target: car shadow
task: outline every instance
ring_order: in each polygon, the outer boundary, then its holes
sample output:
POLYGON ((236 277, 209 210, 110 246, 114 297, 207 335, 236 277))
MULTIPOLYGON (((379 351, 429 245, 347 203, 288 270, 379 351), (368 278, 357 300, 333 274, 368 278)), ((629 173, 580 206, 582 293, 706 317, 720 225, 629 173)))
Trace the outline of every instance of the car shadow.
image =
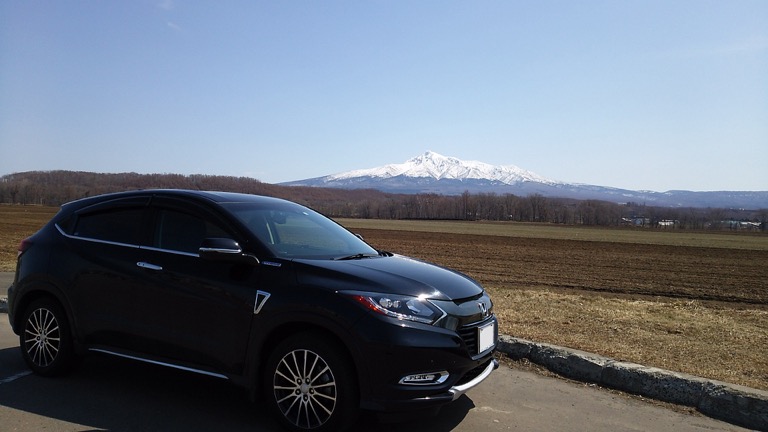
MULTIPOLYGON (((0 384, 0 405, 23 412, 82 426, 81 430, 136 431, 205 431, 216 430, 239 431, 283 431, 260 401, 251 402, 246 391, 218 379, 104 355, 92 355, 85 358, 78 368, 65 377, 47 378, 23 374, 18 378, 0 384)), ((453 430, 474 406, 469 397, 463 396, 437 415, 410 415, 407 422, 381 422, 376 415, 363 413, 352 430, 413 432, 418 431, 437 432, 453 430)), ((16 363, 20 358, 19 347, 0 350, 0 357, 16 363)), ((7 377, 9 363, 1 362, 0 373, 7 377)))

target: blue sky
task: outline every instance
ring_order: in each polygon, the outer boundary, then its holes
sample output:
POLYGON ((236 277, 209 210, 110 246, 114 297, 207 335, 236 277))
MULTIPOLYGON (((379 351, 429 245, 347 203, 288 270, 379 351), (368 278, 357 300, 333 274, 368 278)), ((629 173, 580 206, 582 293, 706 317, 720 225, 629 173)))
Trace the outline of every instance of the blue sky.
POLYGON ((499 165, 515 165, 555 180, 646 190, 768 190, 768 1, 652 1, 270 1, 6 1, 0 2, 0 175, 32 170, 204 174, 247 176, 274 183, 402 162, 427 151, 499 165))

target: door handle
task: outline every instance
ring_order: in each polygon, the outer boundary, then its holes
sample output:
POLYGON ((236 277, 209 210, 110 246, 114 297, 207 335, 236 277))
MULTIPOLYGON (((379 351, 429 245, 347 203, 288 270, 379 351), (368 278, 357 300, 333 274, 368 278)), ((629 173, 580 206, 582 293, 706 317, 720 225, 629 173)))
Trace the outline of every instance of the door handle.
POLYGON ((163 270, 162 266, 160 266, 152 264, 145 262, 137 262, 137 264, 136 264, 138 267, 150 270, 159 271, 163 270))

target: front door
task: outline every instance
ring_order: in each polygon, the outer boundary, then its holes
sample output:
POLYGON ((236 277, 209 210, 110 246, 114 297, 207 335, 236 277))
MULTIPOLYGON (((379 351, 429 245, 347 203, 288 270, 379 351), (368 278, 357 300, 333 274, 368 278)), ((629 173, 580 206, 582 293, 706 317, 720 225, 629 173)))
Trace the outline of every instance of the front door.
POLYGON ((223 225, 205 212, 157 203, 152 246, 141 248, 139 262, 141 270, 151 283, 135 288, 143 305, 136 310, 133 318, 142 341, 141 351, 173 361, 237 373, 241 372, 244 365, 259 283, 259 268, 247 264, 204 260, 198 256, 198 250, 203 238, 234 236, 223 225))

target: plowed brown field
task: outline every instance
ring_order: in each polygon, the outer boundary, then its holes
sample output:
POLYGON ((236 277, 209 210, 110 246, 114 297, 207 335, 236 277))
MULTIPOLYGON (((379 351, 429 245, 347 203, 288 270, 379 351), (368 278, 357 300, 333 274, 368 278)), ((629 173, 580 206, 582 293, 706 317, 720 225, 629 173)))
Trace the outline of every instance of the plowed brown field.
POLYGON ((502 332, 514 336, 593 352, 623 361, 628 361, 768 390, 768 250, 612 242, 392 230, 355 227, 369 243, 380 249, 412 256, 460 270, 481 282, 493 296, 502 332))
MULTIPOLYGON (((343 220, 343 224, 362 234, 376 248, 420 258, 465 272, 483 284, 492 295, 502 332, 517 337, 579 349, 619 359, 768 390, 768 236, 700 233, 667 233, 650 231, 590 229, 541 225, 525 226, 502 224, 343 220)), ((44 207, 0 206, 0 271, 12 271, 15 266, 16 248, 20 241, 40 228, 58 209, 44 207)))
POLYGON ((605 294, 615 294, 743 303, 768 306, 768 251, 690 247, 533 238, 527 238, 361 229, 355 229, 378 248, 420 258, 460 270, 472 276, 486 285, 496 287, 547 287, 563 291, 574 290, 605 294))

